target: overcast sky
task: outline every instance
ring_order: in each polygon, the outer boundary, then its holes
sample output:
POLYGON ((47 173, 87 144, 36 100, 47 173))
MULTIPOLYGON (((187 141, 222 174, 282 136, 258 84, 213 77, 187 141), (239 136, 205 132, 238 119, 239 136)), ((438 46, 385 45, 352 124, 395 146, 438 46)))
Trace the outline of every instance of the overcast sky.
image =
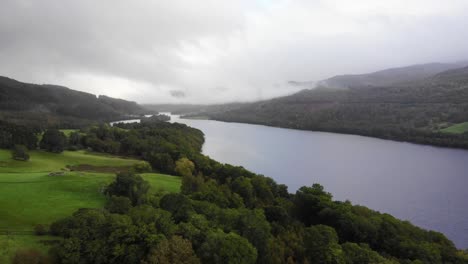
POLYGON ((166 103, 181 102, 204 103, 256 100, 291 93, 299 88, 288 86, 287 81, 314 81, 345 73, 361 73, 391 67, 430 62, 448 62, 468 59, 468 0, 462 0, 257 0, 152 0, 0 0, 0 74, 26 82, 60 84, 74 89, 133 100, 143 103, 166 103))

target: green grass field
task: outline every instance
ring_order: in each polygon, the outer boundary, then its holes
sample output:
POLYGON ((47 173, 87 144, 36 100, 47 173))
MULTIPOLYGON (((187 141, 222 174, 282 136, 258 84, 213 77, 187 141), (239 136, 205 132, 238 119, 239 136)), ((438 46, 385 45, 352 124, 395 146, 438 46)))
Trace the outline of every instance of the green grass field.
POLYGON ((460 134, 466 132, 468 132, 468 122, 463 122, 465 123, 456 124, 441 130, 442 132, 449 133, 460 134))
MULTIPOLYGON (((128 167, 139 161, 135 159, 129 159, 100 154, 98 155, 81 151, 66 151, 60 154, 56 154, 39 151, 30 151, 30 161, 26 162, 11 160, 9 150, 0 150, 0 230, 25 231, 32 231, 35 224, 43 224, 48 225, 57 220, 70 215, 79 208, 96 208, 103 207, 105 200, 103 189, 115 178, 115 174, 92 172, 73 172, 65 171, 63 176, 49 176, 49 172, 61 171, 68 165, 76 165, 85 164, 97 166, 128 167)), ((32 235, 16 235, 12 236, 0 235, 0 263, 7 263, 16 250, 20 248, 32 247, 45 250, 46 246, 37 242, 42 238, 32 235)), ((179 192, 181 182, 179 177, 152 173, 146 173, 141 176, 151 184, 152 192, 160 191, 179 192)))
POLYGON ((78 129, 60 129, 60 131, 66 135, 68 137, 69 137, 71 133, 78 131, 78 129))
POLYGON ((58 171, 65 168, 68 165, 77 165, 84 164, 96 166, 103 166, 126 167, 131 166, 139 160, 116 157, 108 155, 88 153, 84 151, 65 151, 61 154, 57 154, 43 151, 30 151, 30 160, 27 162, 12 160, 10 151, 2 149, 0 152, 0 173, 7 172, 45 172, 58 171))

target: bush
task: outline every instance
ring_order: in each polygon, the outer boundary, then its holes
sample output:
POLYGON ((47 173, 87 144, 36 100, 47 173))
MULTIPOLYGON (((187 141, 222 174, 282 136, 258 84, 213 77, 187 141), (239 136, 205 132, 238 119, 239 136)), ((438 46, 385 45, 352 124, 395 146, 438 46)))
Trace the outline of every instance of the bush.
POLYGON ((28 153, 28 149, 23 145, 15 145, 12 150, 11 154, 13 159, 23 161, 28 161, 30 157, 28 153))
POLYGON ((141 161, 133 165, 132 170, 136 173, 141 173, 150 172, 152 171, 152 167, 151 166, 148 162, 144 161, 141 161))

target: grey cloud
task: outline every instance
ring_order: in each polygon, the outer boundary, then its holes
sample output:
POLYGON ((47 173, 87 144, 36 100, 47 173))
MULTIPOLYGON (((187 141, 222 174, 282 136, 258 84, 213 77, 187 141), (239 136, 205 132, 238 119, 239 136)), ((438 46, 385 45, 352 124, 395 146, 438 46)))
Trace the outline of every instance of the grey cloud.
POLYGON ((203 1, 179 0, 170 1, 116 0, 91 1, 45 0, 1 0, 0 19, 0 74, 26 81, 41 83, 54 83, 85 91, 124 97, 141 102, 186 102, 201 103, 222 102, 235 100, 248 101, 291 93, 300 88, 287 81, 313 81, 344 73, 358 73, 402 65, 435 61, 454 61, 468 58, 468 33, 464 28, 467 23, 468 2, 464 1, 423 0, 401 1, 396 0, 378 1, 365 0, 357 1, 333 0, 311 1, 300 0, 242 1, 207 0, 203 1), (177 95, 178 91, 184 91, 184 96, 177 95))

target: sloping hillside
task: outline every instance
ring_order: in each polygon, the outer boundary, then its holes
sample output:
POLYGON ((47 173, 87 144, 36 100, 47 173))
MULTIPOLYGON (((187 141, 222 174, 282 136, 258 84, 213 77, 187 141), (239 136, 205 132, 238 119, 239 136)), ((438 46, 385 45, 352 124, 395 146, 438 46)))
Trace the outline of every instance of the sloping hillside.
POLYGON ((459 63, 433 63, 414 65, 405 67, 393 68, 366 74, 342 75, 335 76, 318 82, 319 86, 338 88, 347 88, 371 86, 384 86, 409 83, 422 80, 439 73, 468 65, 468 62, 461 62, 459 63))
POLYGON ((417 82, 405 85, 391 85, 378 87, 372 86, 359 86, 352 89, 319 88, 310 90, 304 90, 293 95, 245 105, 228 111, 213 113, 202 113, 201 115, 224 121, 252 123, 301 129, 356 134, 398 140, 446 146, 468 148, 468 134, 462 134, 458 135, 443 133, 442 129, 451 125, 468 121, 468 67, 446 71, 417 82))
POLYGON ((137 103, 109 97, 105 96, 98 96, 83 92, 72 90, 65 87, 53 85, 41 85, 24 83, 5 77, 0 77, 0 118, 8 118, 17 122, 50 123, 48 124, 69 123, 83 123, 94 120, 99 121, 118 119, 130 115, 137 115, 145 113, 146 110, 139 106, 137 103))

